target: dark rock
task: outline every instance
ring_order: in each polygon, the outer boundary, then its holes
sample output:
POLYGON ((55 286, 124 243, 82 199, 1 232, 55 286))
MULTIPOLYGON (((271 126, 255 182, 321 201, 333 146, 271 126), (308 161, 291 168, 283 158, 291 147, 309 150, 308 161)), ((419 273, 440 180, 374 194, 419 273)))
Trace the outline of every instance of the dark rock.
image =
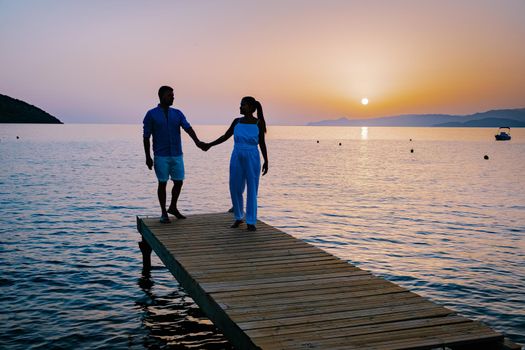
POLYGON ((57 124, 63 124, 60 120, 39 108, 22 101, 0 94, 0 123, 34 123, 57 124))

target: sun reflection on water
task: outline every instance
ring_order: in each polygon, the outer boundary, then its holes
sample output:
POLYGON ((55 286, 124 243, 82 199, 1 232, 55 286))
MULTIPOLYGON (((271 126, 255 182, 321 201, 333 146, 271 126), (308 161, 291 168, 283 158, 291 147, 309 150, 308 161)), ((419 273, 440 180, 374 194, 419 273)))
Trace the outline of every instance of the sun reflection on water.
POLYGON ((363 140, 367 140, 368 138, 368 127, 361 127, 361 139, 363 140))

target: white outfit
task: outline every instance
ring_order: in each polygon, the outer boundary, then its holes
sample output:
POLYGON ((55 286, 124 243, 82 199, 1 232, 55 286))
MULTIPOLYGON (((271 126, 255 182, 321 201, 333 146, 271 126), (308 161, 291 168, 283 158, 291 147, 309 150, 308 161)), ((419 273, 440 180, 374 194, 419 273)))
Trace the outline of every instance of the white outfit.
POLYGON ((243 193, 246 185, 247 189, 246 220, 247 224, 255 225, 257 220, 257 197, 260 173, 261 169, 259 152, 258 148, 259 138, 259 128, 258 124, 245 124, 238 122, 234 128, 234 146, 230 161, 230 193, 236 220, 242 220, 244 215, 243 210, 243 193))

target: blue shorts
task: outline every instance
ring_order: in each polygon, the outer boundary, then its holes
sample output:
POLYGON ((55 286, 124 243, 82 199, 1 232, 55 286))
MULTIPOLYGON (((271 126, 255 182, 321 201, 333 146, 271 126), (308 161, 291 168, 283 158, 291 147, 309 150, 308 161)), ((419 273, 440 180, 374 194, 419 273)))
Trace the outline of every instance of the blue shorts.
POLYGON ((184 180, 185 173, 184 168, 183 156, 182 155, 178 156, 154 156, 154 166, 155 172, 159 182, 167 182, 170 176, 172 180, 184 180))

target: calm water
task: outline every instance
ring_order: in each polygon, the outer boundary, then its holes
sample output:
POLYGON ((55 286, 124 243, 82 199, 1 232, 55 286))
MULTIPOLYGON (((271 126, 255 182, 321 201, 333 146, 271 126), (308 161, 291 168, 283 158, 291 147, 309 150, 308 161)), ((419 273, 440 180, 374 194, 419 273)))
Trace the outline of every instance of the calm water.
MULTIPOLYGON (((260 183, 260 218, 272 225, 448 307, 465 316, 484 322, 522 344, 525 340, 525 129, 513 129, 511 142, 494 142, 494 129, 272 127, 268 134, 270 170, 260 183)), ((152 279, 141 278, 141 256, 137 246, 135 215, 158 215, 155 174, 145 168, 140 125, 0 125, 0 315, 0 349, 88 348, 173 349, 196 348, 221 349, 230 347, 155 256, 152 279)), ((185 138, 185 159, 187 175, 179 206, 185 214, 226 211, 230 206, 228 187, 228 161, 232 144, 223 144, 205 153, 197 149, 185 138)), ((207 142, 222 134, 226 126, 195 126, 198 135, 207 142)))

